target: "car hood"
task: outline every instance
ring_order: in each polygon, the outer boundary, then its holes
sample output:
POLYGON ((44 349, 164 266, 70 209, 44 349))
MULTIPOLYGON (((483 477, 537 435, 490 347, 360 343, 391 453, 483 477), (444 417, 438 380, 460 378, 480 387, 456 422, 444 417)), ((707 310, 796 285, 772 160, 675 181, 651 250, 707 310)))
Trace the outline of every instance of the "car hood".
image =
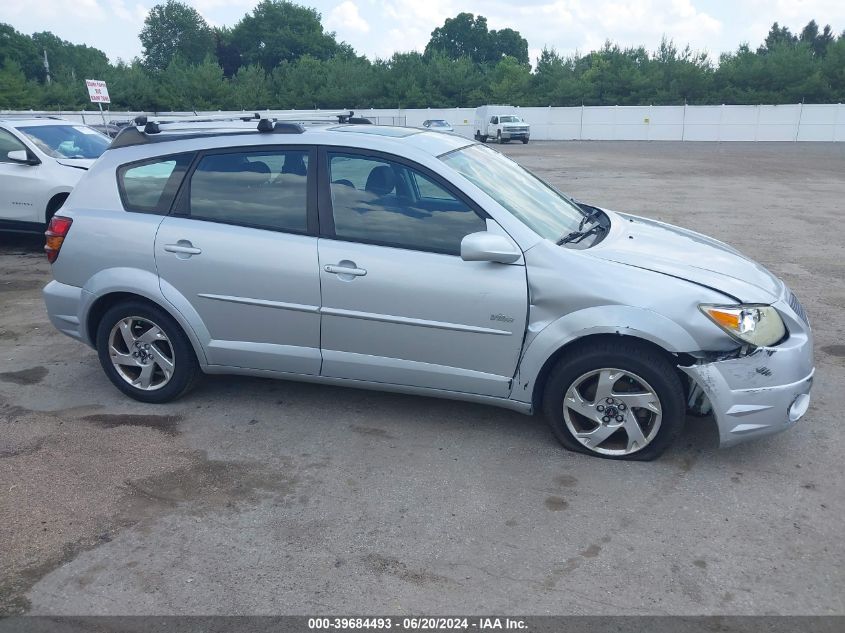
POLYGON ((606 239, 596 246, 585 251, 595 257, 676 277, 722 292, 742 302, 751 303, 772 303, 782 294, 783 283, 765 268, 724 243, 701 234, 668 224, 632 215, 607 212, 619 230, 612 230, 606 239))
POLYGON ((76 168, 84 170, 88 170, 96 161, 96 159, 56 159, 59 164, 64 166, 76 168))

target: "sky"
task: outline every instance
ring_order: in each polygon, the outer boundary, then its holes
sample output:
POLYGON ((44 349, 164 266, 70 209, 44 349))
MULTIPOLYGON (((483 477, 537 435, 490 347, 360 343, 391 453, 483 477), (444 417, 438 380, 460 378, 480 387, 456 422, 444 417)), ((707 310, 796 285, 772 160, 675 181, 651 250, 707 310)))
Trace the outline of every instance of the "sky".
MULTIPOLYGON (((370 59, 389 57, 395 51, 423 50, 433 29, 462 11, 486 16, 490 29, 516 28, 528 41, 532 65, 544 47, 555 48, 559 53, 587 52, 600 48, 607 39, 624 46, 644 45, 648 50, 655 50, 664 34, 678 45, 709 52, 716 59, 721 52, 732 51, 743 41, 755 47, 761 43, 774 20, 797 32, 812 18, 822 26, 829 23, 837 34, 845 30, 845 1, 841 0, 398 0, 299 0, 299 4, 314 7, 321 13, 324 26, 370 59)), ((74 43, 87 44, 105 51, 113 62, 119 58, 128 61, 142 53, 138 37, 145 16, 157 0, 0 0, 0 20, 27 34, 46 30, 74 43)), ((234 25, 259 0, 183 0, 195 7, 212 26, 234 25)))

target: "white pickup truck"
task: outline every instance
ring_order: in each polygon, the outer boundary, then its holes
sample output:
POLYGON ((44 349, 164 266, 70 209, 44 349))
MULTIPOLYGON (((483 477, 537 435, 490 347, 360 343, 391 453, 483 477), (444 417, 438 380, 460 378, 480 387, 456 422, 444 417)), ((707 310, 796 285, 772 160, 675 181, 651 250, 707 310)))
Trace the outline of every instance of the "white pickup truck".
POLYGON ((517 114, 512 106, 504 105, 485 105, 476 109, 475 120, 475 139, 485 142, 489 139, 494 139, 500 143, 505 143, 511 140, 520 140, 526 145, 530 140, 530 125, 517 114))

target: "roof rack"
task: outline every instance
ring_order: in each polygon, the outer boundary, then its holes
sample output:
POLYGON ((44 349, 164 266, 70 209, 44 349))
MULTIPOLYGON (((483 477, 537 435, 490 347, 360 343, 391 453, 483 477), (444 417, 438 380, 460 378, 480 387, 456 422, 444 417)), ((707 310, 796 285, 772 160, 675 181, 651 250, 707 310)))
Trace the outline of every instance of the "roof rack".
POLYGON ((136 117, 133 125, 123 128, 111 143, 109 149, 166 141, 249 133, 301 134, 306 131, 305 123, 327 123, 335 119, 342 124, 373 124, 368 118, 354 116, 353 111, 338 113, 326 113, 321 117, 309 115, 302 116, 294 112, 284 116, 290 116, 290 120, 279 120, 275 118, 261 118, 259 114, 236 116, 229 115, 202 117, 183 117, 161 121, 152 120, 144 115, 136 117), (256 128, 203 128, 193 127, 183 128, 182 134, 170 134, 158 136, 163 130, 162 126, 182 124, 219 123, 228 121, 247 123, 257 121, 256 128))

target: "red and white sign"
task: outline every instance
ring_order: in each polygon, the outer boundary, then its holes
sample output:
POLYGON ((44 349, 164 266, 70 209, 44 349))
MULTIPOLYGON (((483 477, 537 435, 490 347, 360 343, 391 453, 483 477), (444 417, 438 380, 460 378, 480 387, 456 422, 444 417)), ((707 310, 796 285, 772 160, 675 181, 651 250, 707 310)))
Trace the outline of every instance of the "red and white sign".
POLYGON ((85 79, 91 102, 100 103, 110 103, 110 99, 106 83, 104 81, 85 79))

